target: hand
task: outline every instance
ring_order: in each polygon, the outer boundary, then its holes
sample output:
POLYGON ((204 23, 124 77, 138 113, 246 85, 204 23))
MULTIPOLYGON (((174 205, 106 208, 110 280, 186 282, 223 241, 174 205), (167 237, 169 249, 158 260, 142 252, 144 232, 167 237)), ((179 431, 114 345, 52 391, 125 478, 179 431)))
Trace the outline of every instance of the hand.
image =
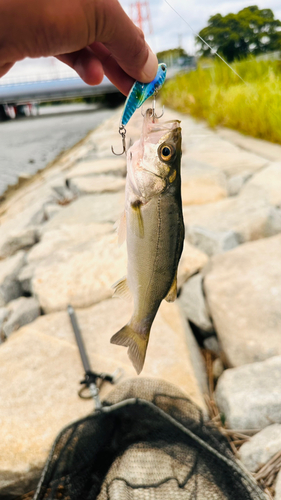
POLYGON ((120 91, 127 95, 134 81, 150 82, 155 77, 157 70, 157 59, 146 43, 142 31, 134 25, 122 8, 117 0, 0 0, 0 77, 7 73, 14 63, 27 57, 55 56, 74 69, 85 82, 90 85, 96 85, 101 82, 105 74, 120 91))

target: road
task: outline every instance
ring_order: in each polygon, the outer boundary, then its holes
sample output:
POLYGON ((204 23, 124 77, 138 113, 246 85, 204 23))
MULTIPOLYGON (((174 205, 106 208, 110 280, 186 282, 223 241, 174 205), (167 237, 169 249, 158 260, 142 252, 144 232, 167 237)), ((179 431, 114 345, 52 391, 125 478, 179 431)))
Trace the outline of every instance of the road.
POLYGON ((111 109, 102 108, 98 105, 76 104, 68 104, 68 105, 40 107, 38 117, 22 118, 5 122, 0 122, 0 195, 4 193, 8 186, 17 183, 18 177, 21 173, 33 174, 43 168, 63 151, 71 147, 84 137, 89 131, 95 128, 103 121, 111 116, 113 112, 111 109))

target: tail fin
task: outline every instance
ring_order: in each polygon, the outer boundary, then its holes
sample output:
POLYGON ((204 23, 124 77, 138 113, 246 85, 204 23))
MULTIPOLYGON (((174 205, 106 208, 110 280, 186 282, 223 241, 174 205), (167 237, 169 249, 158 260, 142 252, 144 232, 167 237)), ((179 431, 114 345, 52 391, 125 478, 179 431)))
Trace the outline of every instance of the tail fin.
POLYGON ((149 332, 145 335, 138 334, 130 325, 126 325, 111 338, 110 342, 114 344, 121 345, 128 347, 128 355, 133 364, 133 365, 139 375, 143 368, 149 337, 149 332))

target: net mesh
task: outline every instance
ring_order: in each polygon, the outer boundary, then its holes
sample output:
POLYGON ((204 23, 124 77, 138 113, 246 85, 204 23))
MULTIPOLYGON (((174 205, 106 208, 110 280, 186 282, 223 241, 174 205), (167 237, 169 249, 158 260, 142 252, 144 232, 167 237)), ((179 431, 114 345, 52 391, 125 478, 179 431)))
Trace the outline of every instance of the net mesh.
POLYGON ((104 409, 72 424, 63 430, 56 440, 40 481, 34 500, 164 500, 168 499, 175 500, 263 500, 267 498, 241 465, 237 463, 224 437, 212 426, 203 420, 202 412, 175 387, 165 382, 151 379, 132 379, 117 386, 104 403, 104 409))

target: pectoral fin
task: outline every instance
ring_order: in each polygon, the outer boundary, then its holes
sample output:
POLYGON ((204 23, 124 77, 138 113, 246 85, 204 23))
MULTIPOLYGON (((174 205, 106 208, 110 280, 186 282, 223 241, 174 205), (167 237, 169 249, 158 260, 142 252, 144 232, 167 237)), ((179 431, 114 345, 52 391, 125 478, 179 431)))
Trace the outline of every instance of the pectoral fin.
POLYGON ((133 365, 137 372, 138 375, 142 370, 145 358, 149 337, 149 333, 146 335, 141 335, 137 333, 129 324, 125 326, 114 335, 113 336, 110 341, 113 344, 121 345, 129 348, 128 351, 128 355, 133 364, 133 365))
POLYGON ((176 300, 177 296, 177 273, 176 273, 170 289, 165 299, 168 302, 172 302, 176 300))
POLYGON ((114 297, 119 297, 123 298, 127 300, 130 300, 131 296, 131 292, 128 285, 126 276, 122 278, 112 285, 112 287, 114 290, 113 298, 114 297))
POLYGON ((142 215, 141 210, 142 203, 138 200, 134 201, 136 202, 131 203, 132 223, 132 230, 135 235, 141 238, 145 237, 144 236, 144 228, 143 219, 142 215))

